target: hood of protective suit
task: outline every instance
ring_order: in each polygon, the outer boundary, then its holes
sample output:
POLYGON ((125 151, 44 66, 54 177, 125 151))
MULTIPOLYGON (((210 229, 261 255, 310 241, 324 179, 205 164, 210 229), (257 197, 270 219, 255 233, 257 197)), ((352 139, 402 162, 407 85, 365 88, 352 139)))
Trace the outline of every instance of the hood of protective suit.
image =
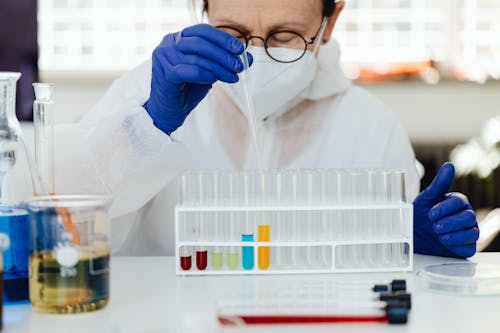
POLYGON ((345 75, 340 65, 341 50, 338 43, 335 39, 331 39, 328 43, 320 47, 317 59, 317 63, 318 63, 316 75, 309 87, 301 94, 302 99, 318 100, 344 92, 350 87, 351 82, 345 75))

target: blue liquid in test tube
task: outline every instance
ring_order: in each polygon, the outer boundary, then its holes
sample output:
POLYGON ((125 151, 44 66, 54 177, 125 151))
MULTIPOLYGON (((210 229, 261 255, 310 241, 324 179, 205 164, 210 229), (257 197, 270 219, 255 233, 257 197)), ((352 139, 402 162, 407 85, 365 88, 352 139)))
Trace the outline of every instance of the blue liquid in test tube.
MULTIPOLYGON (((254 247, 252 246, 243 246, 242 249, 242 264, 244 269, 247 270, 252 270, 254 266, 254 247)), ((254 235, 252 234, 243 234, 242 237, 242 242, 254 242, 254 235)))

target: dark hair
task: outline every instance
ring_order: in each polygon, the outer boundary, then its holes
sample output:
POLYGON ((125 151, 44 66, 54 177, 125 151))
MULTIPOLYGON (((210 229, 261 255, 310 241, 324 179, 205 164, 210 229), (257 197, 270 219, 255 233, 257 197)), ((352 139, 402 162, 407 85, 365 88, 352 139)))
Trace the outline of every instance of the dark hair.
MULTIPOLYGON (((322 0, 323 4, 323 16, 328 17, 332 16, 334 12, 336 5, 336 4, 335 0, 322 0)), ((208 13, 208 0, 204 0, 202 1, 203 5, 203 13, 208 13)))

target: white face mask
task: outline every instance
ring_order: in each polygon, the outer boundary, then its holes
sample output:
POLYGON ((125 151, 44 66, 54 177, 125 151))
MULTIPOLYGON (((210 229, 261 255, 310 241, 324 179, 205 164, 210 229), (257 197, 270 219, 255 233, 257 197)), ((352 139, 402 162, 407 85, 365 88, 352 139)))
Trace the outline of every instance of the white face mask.
MULTIPOLYGON (((252 54, 254 61, 247 73, 249 88, 252 95, 257 119, 258 121, 262 121, 266 119, 270 116, 279 116, 297 104, 302 100, 301 95, 311 83, 316 75, 317 67, 317 62, 315 57, 312 52, 307 51, 301 59, 292 63, 279 63, 269 57, 263 47, 255 47, 251 46, 248 51, 252 54)), ((235 102, 240 110, 245 110, 245 97, 240 83, 235 84, 222 84, 222 87, 235 102)), ((304 51, 284 48, 273 50, 273 54, 282 53, 282 58, 293 58, 297 53, 299 55, 304 51)))

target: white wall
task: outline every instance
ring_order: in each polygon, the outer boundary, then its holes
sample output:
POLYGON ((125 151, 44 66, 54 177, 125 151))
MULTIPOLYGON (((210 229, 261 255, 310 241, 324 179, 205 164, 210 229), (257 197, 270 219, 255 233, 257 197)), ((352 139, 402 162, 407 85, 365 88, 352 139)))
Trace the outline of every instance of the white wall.
POLYGON ((487 119, 500 114, 500 82, 492 82, 482 85, 471 83, 448 81, 435 86, 417 82, 382 84, 366 86, 369 90, 380 98, 392 108, 400 117, 406 127, 409 134, 414 142, 446 142, 465 141, 471 137, 478 134, 487 119))
MULTIPOLYGON (((379 97, 398 114, 406 127, 411 139, 415 142, 446 142, 465 141, 472 136, 478 134, 486 120, 496 115, 500 115, 500 82, 490 82, 484 85, 450 81, 441 83, 435 86, 417 82, 392 83, 371 85, 365 87, 379 97)), ((57 106, 57 121, 62 122, 75 120, 83 113, 94 105, 105 92, 112 80, 103 80, 72 82, 58 80, 54 98, 57 106)))

